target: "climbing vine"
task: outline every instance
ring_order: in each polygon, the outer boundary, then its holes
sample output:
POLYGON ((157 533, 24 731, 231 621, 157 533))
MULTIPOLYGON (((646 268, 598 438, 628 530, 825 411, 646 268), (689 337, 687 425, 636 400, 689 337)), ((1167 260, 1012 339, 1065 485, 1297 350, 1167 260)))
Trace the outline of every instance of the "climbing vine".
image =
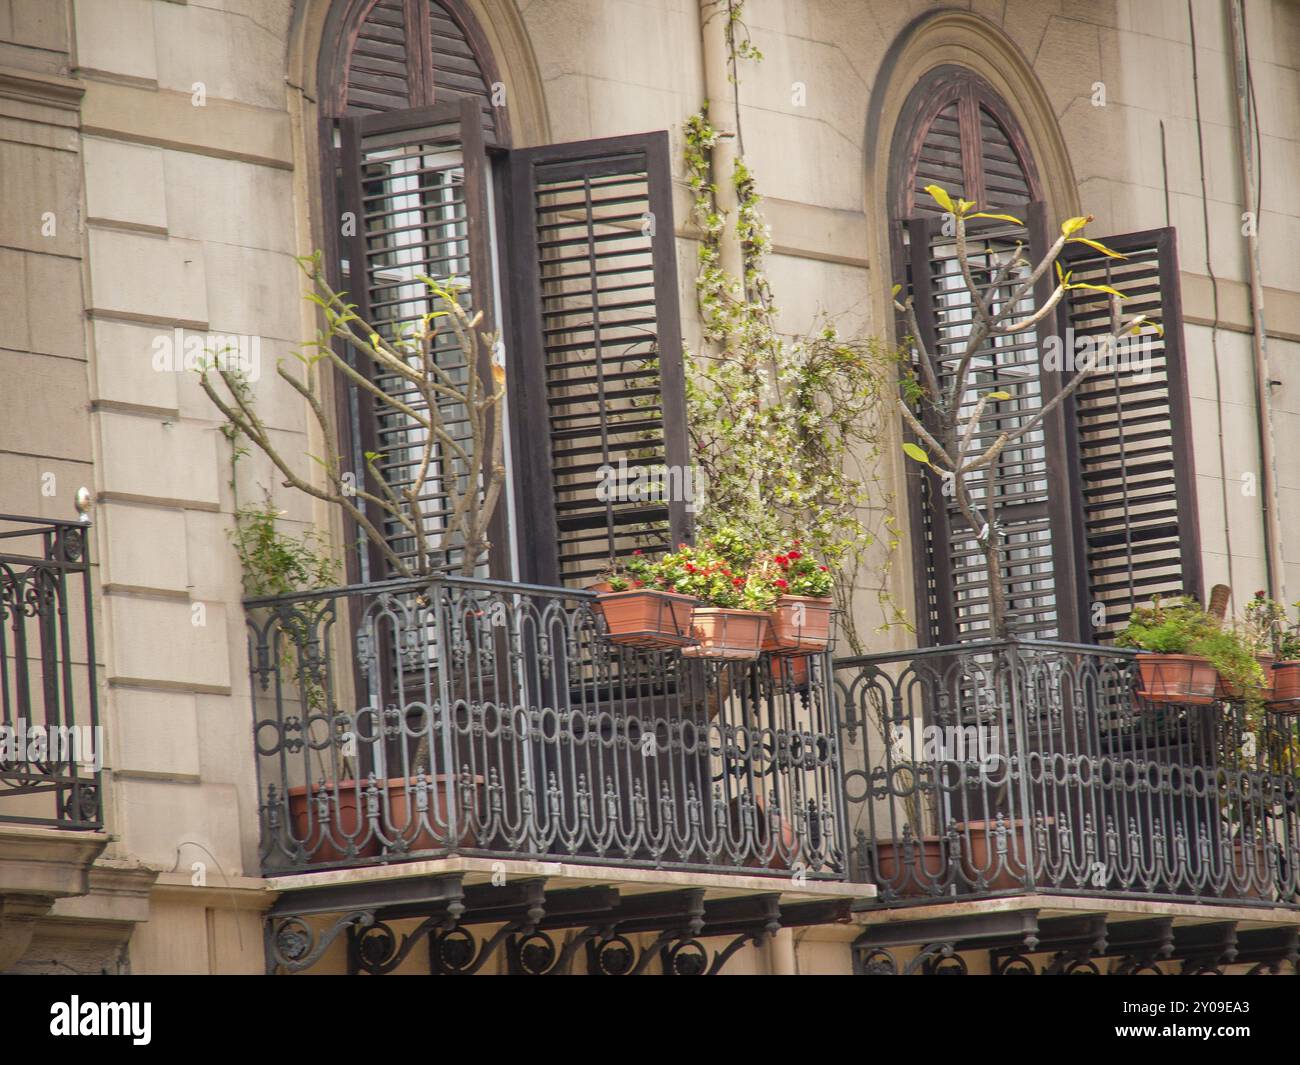
POLYGON ((685 174, 693 196, 693 219, 701 234, 695 291, 703 329, 703 344, 687 356, 687 409, 693 454, 705 484, 705 500, 696 517, 700 532, 707 536, 724 528, 739 530, 759 544, 793 536, 805 542, 838 573, 835 596, 842 611, 844 634, 855 653, 864 649, 852 620, 851 599, 873 546, 885 546, 876 592, 888 624, 907 623, 888 592, 888 569, 898 540, 890 493, 879 477, 880 463, 888 437, 887 405, 893 401, 895 351, 875 338, 844 338, 829 318, 820 319, 808 336, 786 337, 777 328, 777 312, 763 265, 772 245, 753 174, 741 158, 729 177, 738 200, 734 229, 741 253, 741 277, 732 276, 722 264, 722 246, 728 221, 720 205, 711 153, 720 135, 702 109, 685 122, 685 174))

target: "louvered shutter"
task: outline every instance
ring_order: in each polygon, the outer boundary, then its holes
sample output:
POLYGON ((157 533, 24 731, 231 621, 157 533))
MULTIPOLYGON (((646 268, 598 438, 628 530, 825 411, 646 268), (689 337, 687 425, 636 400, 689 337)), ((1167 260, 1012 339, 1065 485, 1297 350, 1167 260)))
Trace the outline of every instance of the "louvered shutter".
POLYGON ((584 586, 616 556, 638 547, 650 553, 687 537, 688 515, 681 491, 664 498, 638 499, 599 490, 608 470, 685 471, 688 462, 668 135, 660 132, 519 150, 510 153, 511 272, 516 330, 508 354, 519 541, 525 580, 584 586))
MULTIPOLYGON (((469 310, 484 310, 483 332, 493 328, 492 268, 485 221, 488 214, 485 147, 478 100, 465 98, 423 108, 346 118, 342 123, 343 205, 354 214, 353 234, 340 248, 346 257, 346 287, 361 317, 389 339, 436 308, 420 274, 439 280, 453 279, 463 287, 462 300, 469 310)), ((378 452, 377 468, 390 489, 399 494, 409 488, 425 453, 425 430, 369 393, 358 389, 353 396, 358 475, 376 495, 380 492, 358 457, 365 452, 378 452)), ((438 536, 448 513, 444 485, 448 478, 465 478, 467 470, 438 448, 420 498, 429 537, 438 536)), ((476 369, 485 382, 490 381, 490 365, 471 368, 450 331, 442 330, 434 347, 440 367, 460 381, 476 369)), ((414 407, 423 402, 410 384, 372 364, 358 367, 386 391, 414 407)), ((392 551, 413 563, 418 545, 407 529, 376 512, 392 551)), ((467 441, 468 425, 453 404, 441 412, 455 435, 467 441)), ((371 577, 390 576, 390 565, 374 551, 370 551, 371 577)), ((451 567, 460 561, 455 550, 434 564, 451 567)), ((503 548, 501 512, 492 540, 503 548)))
MULTIPOLYGON (((1201 567, 1175 232, 1168 228, 1104 238, 1101 242, 1127 257, 1113 260, 1083 245, 1068 245, 1062 268, 1073 271, 1073 280, 1111 286, 1126 294, 1122 315, 1146 314, 1163 325, 1164 337, 1149 337, 1145 349, 1122 354, 1112 367, 1097 367, 1075 394, 1072 413, 1077 460, 1077 504, 1089 614, 1100 604, 1100 623, 1091 628, 1094 639, 1109 639, 1122 629, 1133 607, 1155 596, 1201 595, 1201 567)), ((1094 337, 1111 330, 1108 301, 1084 290, 1069 291, 1060 316, 1062 333, 1068 338, 1094 337)))
MULTIPOLYGON (((1003 452, 994 468, 992 512, 1002 526, 1003 576, 1010 633, 1037 638, 1075 637, 1070 517, 1061 485, 1067 483, 1063 457, 1063 418, 1053 415, 1003 452)), ((952 497, 943 495, 936 477, 923 475, 921 505, 916 511, 927 548, 929 636, 944 643, 986 638, 991 634, 987 569, 982 552, 952 497)), ((927 218, 910 222, 908 248, 913 252, 910 279, 923 340, 938 363, 940 387, 948 386, 959 362, 975 312, 956 257, 954 237, 944 235, 939 219, 927 218)), ((1035 415, 1061 385, 1055 375, 1043 373, 1039 332, 1032 328, 981 346, 972 363, 960 409, 964 418, 983 394, 1005 390, 1013 399, 988 404, 974 438, 973 450, 982 452, 1000 433, 1014 431, 1035 415)), ((1005 223, 972 223, 967 236, 971 270, 984 296, 1000 263, 1014 257, 1018 241, 1025 259, 1041 257, 1044 241, 1042 204, 1029 205, 1026 229, 1005 223)), ((982 473, 967 479, 967 490, 987 517, 989 490, 982 473)), ((1029 271, 1021 266, 997 285, 998 299, 1009 300, 1029 271)), ((1041 281, 1036 292, 1026 294, 1014 310, 1014 318, 1026 317, 1047 296, 1041 281)))

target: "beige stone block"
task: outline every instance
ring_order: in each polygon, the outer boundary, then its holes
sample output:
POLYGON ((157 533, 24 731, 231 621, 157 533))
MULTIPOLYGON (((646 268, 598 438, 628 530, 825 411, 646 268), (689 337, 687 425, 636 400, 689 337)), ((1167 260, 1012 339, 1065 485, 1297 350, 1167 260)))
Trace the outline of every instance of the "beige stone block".
MULTIPOLYGON (((261 504, 269 495, 287 524, 310 525, 313 519, 313 500, 303 493, 283 485, 284 476, 263 453, 254 449, 239 461, 237 472, 237 498, 240 505, 261 504)), ((307 456, 320 453, 309 444, 306 435, 271 431, 272 444, 296 474, 314 484, 323 477, 320 467, 307 456)))
POLYGON ((1214 337, 1207 326, 1185 325, 1184 334, 1188 363, 1189 392, 1192 396, 1235 406, 1254 408, 1253 355, 1250 337, 1244 333, 1220 329, 1214 337), (1218 366, 1217 381, 1215 367, 1215 350, 1216 346, 1218 366))
MULTIPOLYGON (((1215 402, 1211 399, 1192 396, 1190 401, 1192 423, 1194 430, 1191 434, 1194 468, 1198 475, 1217 479, 1222 476, 1222 467, 1219 436, 1217 429, 1217 411, 1215 402)), ((1202 506, 1202 516, 1206 512, 1202 506)), ((1216 496, 1220 490, 1215 488, 1216 496)))
POLYGON ((92 463, 0 452, 0 488, 3 492, 6 512, 20 515, 67 520, 76 519, 75 498, 77 489, 82 486, 93 487, 95 482, 92 463))
POLYGON ((781 293, 778 329, 793 334, 805 334, 812 330, 815 323, 829 316, 843 335, 852 336, 865 332, 867 325, 866 317, 869 301, 868 272, 858 267, 775 254, 769 259, 768 275, 775 292, 781 293))
POLYGON ((188 869, 196 861, 205 863, 209 884, 220 884, 222 872, 231 877, 244 874, 244 845, 241 839, 240 802, 235 788, 229 785, 180 783, 140 779, 120 779, 116 784, 122 790, 125 819, 124 834, 131 853, 144 862, 170 868, 180 859, 181 869, 188 869))
POLYGON ((1221 477, 1202 475, 1198 468, 1197 481, 1197 497, 1198 519, 1202 550, 1206 554, 1227 555, 1227 541, 1224 524, 1224 487, 1221 477))
POLYGON ((113 588, 157 590, 185 594, 189 584, 185 512, 177 509, 109 502, 98 508, 96 516, 103 530, 102 541, 106 546, 106 555, 102 560, 102 580, 113 588))
POLYGON ((283 35, 270 32, 260 12, 254 17, 212 9, 206 5, 154 4, 154 23, 157 45, 157 77, 161 88, 191 93, 196 83, 202 83, 208 98, 220 98, 268 108, 283 108, 285 104, 284 64, 285 44, 283 35))
POLYGON ((9 0, 11 36, 16 43, 52 51, 66 52, 69 46, 67 29, 66 6, 62 0, 9 0))
POLYGON ((0 141, 0 173, 5 175, 5 195, 0 198, 0 229, 6 245, 45 254, 76 256, 80 254, 80 170, 76 154, 61 149, 44 147, 36 144, 0 141))
POLYGON ((28 315, 26 273, 26 255, 21 251, 0 247, 0 304, 7 308, 7 313, 0 315, 0 347, 21 350, 27 350, 30 341, 28 315))
POLYGON ((207 281, 207 306, 212 332, 257 335, 293 341, 299 339, 301 328, 299 301, 301 292, 299 267, 290 255, 234 245, 207 243, 204 247, 207 281))
POLYGON ((549 123, 552 140, 557 143, 583 139, 592 136, 593 122, 591 111, 589 81, 586 75, 572 73, 568 74, 557 74, 545 80, 545 93, 549 103, 549 123))
POLYGON ((175 236, 258 248, 291 254, 296 252, 294 227, 293 178, 287 171, 241 161, 215 158, 194 153, 170 151, 165 153, 167 214, 171 231, 175 236))
POLYGON ((188 423, 164 421, 154 417, 101 411, 100 420, 103 488, 105 492, 148 500, 173 500, 215 508, 220 498, 219 480, 221 468, 216 450, 218 435, 215 429, 188 423))
POLYGON ((184 535, 188 562, 187 579, 193 598, 200 601, 224 601, 234 604, 242 597, 241 572, 237 552, 230 535, 234 525, 232 517, 227 513, 213 513, 198 511, 187 511, 184 515, 184 535))
POLYGON ((293 164, 293 137, 288 113, 233 103, 210 97, 204 107, 195 107, 191 93, 162 92, 148 88, 102 81, 90 81, 82 105, 82 126, 87 132, 112 137, 120 134, 127 139, 225 157, 268 161, 289 169, 293 164))
MULTIPOLYGON (((861 148, 866 122, 866 92, 869 87, 863 80, 835 36, 812 39, 784 34, 772 37, 770 47, 765 34, 756 41, 765 54, 761 76, 742 79, 742 128, 748 133, 748 115, 751 110, 776 112, 828 125, 835 133, 861 148)), ((697 75, 683 83, 693 96, 688 108, 694 109, 703 90, 697 75)), ((750 147, 746 135, 746 150, 750 147)))
POLYGON ((850 211, 862 209, 862 163, 860 146, 827 125, 802 118, 751 109, 746 116, 745 138, 747 154, 759 188, 763 194, 791 201, 850 211))
POLYGON ((92 228, 89 234, 89 245, 92 306, 97 310, 192 322, 207 322, 206 286, 203 247, 200 243, 144 234, 92 228))
MULTIPOLYGON (((197 695, 199 737, 198 742, 204 780, 235 785, 246 801, 240 808, 248 820, 245 829, 251 834, 256 835, 256 799, 257 791, 254 741, 252 737, 253 712, 246 682, 239 694, 229 696, 197 695)), ((243 673, 247 673, 247 658, 239 664, 243 673)))
MULTIPOLYGON (((1268 354, 1271 378, 1282 382, 1281 386, 1273 390, 1272 395, 1274 410, 1300 414, 1300 342, 1270 337, 1268 341, 1268 354)), ((1300 462, 1300 446, 1295 451, 1296 460, 1300 462)), ((1300 441, 1300 435, 1284 438, 1300 441)))
POLYGON ((204 602, 202 614, 191 608, 198 605, 175 600, 110 594, 105 597, 106 618, 109 628, 109 681, 127 681, 197 690, 224 690, 230 683, 230 635, 225 604, 204 602), (200 618, 204 624, 194 624, 200 618))
POLYGON ((1300 589, 1300 574, 1290 570, 1300 570, 1300 489, 1292 487, 1284 487, 1279 490, 1279 515, 1283 533, 1283 556, 1288 568, 1286 583, 1289 598, 1296 598, 1296 589, 1300 589))
POLYGON ((168 219, 163 174, 163 152, 157 148, 87 136, 83 142, 87 208, 87 217, 167 229, 168 219))
POLYGON ((1056 114, 1060 117, 1073 101, 1091 96, 1093 83, 1103 78, 1098 31, 1070 19, 1053 16, 1044 27, 1040 41, 1031 57, 1034 71, 1056 114))
POLYGON ((209 919, 212 930, 212 945, 210 959, 211 971, 215 974, 263 975, 265 971, 265 961, 260 914, 228 909, 210 909, 209 919))
POLYGON ((7 416, 0 418, 0 450, 11 450, 87 461, 91 459, 87 397, 86 364, 80 361, 0 350, 0 380, 4 381, 3 392, 7 416))
MULTIPOLYGON (((1277 478, 1280 490, 1300 491, 1300 414, 1281 410, 1274 410, 1272 414, 1273 436, 1277 468, 1277 478)), ((1300 527, 1294 526, 1292 536, 1300 547, 1300 527)))
MULTIPOLYGON (((277 363, 282 362, 302 380, 302 366, 292 355, 299 345, 266 337, 242 337, 238 351, 249 353, 249 361, 255 364, 256 373, 249 373, 249 384, 254 396, 259 416, 268 426, 288 431, 305 432, 309 422, 315 423, 305 401, 276 371, 277 363)), ((223 417, 201 386, 198 373, 187 372, 174 375, 181 416, 197 420, 221 422, 223 417)), ((212 350, 220 350, 223 344, 214 340, 212 350)))
POLYGON ((27 292, 32 312, 30 318, 30 345, 32 350, 79 359, 85 359, 85 328, 83 314, 83 293, 80 261, 51 255, 28 255, 26 270, 27 292))
POLYGON ((83 67, 152 80, 158 77, 154 27, 154 4, 149 0, 122 0, 109 4, 96 0, 74 0, 74 20, 79 64, 83 67))
MULTIPOLYGON (((150 906, 150 919, 136 928, 129 945, 132 973, 143 975, 208 975, 210 971, 208 956, 209 940, 206 911, 205 907, 153 900, 150 906)), ((165 867, 170 868, 174 858, 167 860, 165 867)))
POLYGON ((178 692, 162 692, 118 688, 112 694, 115 756, 114 765, 118 780, 127 775, 172 779, 197 779, 200 771, 198 721, 194 695, 178 692))
POLYGON ((169 348, 163 345, 172 344, 173 330, 163 327, 97 319, 92 325, 96 399, 173 411, 178 407, 178 392, 189 373, 167 368, 169 348))
MULTIPOLYGON (((1300 257, 1296 254, 1300 245, 1300 219, 1293 213, 1284 214, 1266 210, 1260 214, 1259 225, 1261 272, 1264 284, 1289 291, 1293 293, 1300 292, 1300 257)), ((1268 312, 1266 307, 1265 313, 1266 321, 1268 312)))
MULTIPOLYGON (((629 86, 597 79, 587 79, 587 112, 590 122, 590 137, 614 136, 637 132, 666 129, 680 123, 682 117, 699 107, 691 96, 680 91, 655 87, 629 86)), ((680 158, 681 141, 675 139, 672 162, 675 168, 680 158)))
MULTIPOLYGON (((1209 200, 1209 236, 1214 272, 1220 281, 1245 281, 1249 276, 1245 259, 1245 243, 1242 238, 1242 209, 1235 204, 1209 200)), ((1205 274, 1205 223, 1200 195, 1186 196, 1175 194, 1170 196, 1171 225, 1178 230, 1178 260, 1181 268, 1205 274)))

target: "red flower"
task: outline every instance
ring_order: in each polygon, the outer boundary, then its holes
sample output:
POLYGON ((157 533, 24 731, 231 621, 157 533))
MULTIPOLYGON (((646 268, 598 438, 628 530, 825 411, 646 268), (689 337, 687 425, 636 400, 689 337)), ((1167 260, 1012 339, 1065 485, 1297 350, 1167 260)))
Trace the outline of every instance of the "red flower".
POLYGON ((818 569, 823 572, 827 571, 827 566, 825 565, 819 565, 818 569))
POLYGON ((787 581, 783 579, 779 578, 774 582, 777 588, 785 589, 789 586, 787 581))
POLYGON ((635 549, 633 552, 634 555, 639 556, 643 553, 641 549, 635 549))
POLYGON ((789 552, 787 557, 791 560, 796 560, 802 557, 800 552, 793 550, 789 552))
POLYGON ((688 573, 692 573, 696 572, 696 568, 691 562, 686 562, 684 567, 688 573))
POLYGON ((784 566, 788 565, 788 559, 787 555, 777 554, 774 559, 779 565, 784 566))
POLYGON ((634 579, 632 583, 634 588, 639 588, 644 586, 644 582, 639 579, 634 579))
POLYGON ((734 586, 739 587, 743 586, 745 582, 744 579, 745 578, 735 577, 732 582, 734 586))

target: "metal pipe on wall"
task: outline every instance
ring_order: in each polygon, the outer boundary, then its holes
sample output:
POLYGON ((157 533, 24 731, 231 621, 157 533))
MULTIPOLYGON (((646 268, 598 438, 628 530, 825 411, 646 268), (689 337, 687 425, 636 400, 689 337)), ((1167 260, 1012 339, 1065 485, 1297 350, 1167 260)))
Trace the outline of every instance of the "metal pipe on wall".
POLYGON ((713 180, 717 188, 717 202, 727 221, 721 238, 720 265, 732 278, 744 277, 740 244, 734 228, 738 210, 738 196, 732 179, 739 154, 739 133, 737 123, 736 87, 730 69, 731 58, 727 38, 731 9, 730 0, 699 0, 703 74, 709 124, 720 134, 712 151, 713 180))
POLYGON ((1255 189, 1255 169, 1257 164, 1251 132, 1251 113, 1244 11, 1241 0, 1228 0, 1229 23, 1232 43, 1231 56, 1233 83, 1238 122, 1239 158, 1246 223, 1243 228, 1246 241, 1251 303, 1253 365, 1261 469, 1260 478, 1267 581, 1270 597, 1279 602, 1286 602, 1281 528, 1278 506, 1276 458, 1272 422, 1270 385, 1264 312, 1264 297, 1258 235, 1259 220, 1255 189))

